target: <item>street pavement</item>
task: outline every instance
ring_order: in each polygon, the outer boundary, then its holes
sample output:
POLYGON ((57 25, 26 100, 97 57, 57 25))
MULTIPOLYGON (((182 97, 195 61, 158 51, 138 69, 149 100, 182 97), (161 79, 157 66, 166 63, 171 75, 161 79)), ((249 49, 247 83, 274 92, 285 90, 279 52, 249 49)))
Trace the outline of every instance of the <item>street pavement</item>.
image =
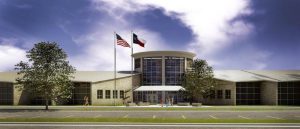
POLYGON ((154 118, 152 119, 161 118, 175 118, 186 119, 190 118, 211 119, 273 119, 284 120, 284 119, 288 120, 292 119, 293 120, 300 120, 300 111, 296 110, 272 111, 273 110, 267 111, 140 111, 142 110, 136 111, 102 111, 96 110, 98 111, 86 110, 81 111, 79 110, 52 110, 48 111, 42 110, 0 110, 0 119, 3 118, 69 118, 99 118, 103 117, 105 118, 109 117, 114 118, 154 118))
POLYGON ((52 124, 50 123, 21 123, 17 124, 15 123, 9 124, 11 123, 5 123, 7 124, 2 123, 1 125, 0 123, 0 129, 20 129, 18 128, 27 129, 41 129, 39 128, 46 129, 100 129, 130 129, 134 128, 143 129, 194 129, 198 128, 205 129, 253 129, 281 129, 290 128, 288 129, 295 128, 300 128, 300 124, 77 124, 71 123, 73 124, 67 123, 52 124))

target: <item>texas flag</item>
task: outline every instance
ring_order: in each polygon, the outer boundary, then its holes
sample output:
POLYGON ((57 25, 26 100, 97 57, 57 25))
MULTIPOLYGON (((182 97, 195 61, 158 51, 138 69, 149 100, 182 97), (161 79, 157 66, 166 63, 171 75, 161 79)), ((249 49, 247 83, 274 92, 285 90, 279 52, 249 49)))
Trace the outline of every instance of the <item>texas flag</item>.
POLYGON ((134 33, 133 34, 133 43, 140 45, 142 47, 144 47, 146 42, 145 40, 139 39, 138 40, 138 36, 134 33))

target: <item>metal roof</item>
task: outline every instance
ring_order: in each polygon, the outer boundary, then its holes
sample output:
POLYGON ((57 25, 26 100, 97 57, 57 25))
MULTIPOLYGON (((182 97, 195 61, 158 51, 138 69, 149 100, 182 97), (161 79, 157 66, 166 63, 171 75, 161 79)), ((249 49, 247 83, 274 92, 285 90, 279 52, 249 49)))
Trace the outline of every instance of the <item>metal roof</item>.
POLYGON ((182 87, 180 86, 164 86, 166 85, 162 86, 161 85, 157 86, 141 86, 134 90, 135 91, 178 91, 185 88, 182 87))
POLYGON ((214 73, 214 78, 227 81, 238 82, 258 81, 271 81, 275 82, 288 81, 300 81, 300 70, 215 70, 214 73))
MULTIPOLYGON (((72 79, 71 80, 75 82, 97 82, 109 80, 114 79, 114 72, 112 71, 76 71, 75 75, 74 73, 74 78, 72 79)), ((17 82, 15 81, 18 76, 21 76, 16 74, 18 73, 16 72, 0 72, 0 81, 3 82, 17 82)), ((127 77, 131 76, 130 72, 117 72, 117 78, 120 78, 127 77)))
MULTIPOLYGON (((294 81, 300 81, 300 70, 215 70, 214 72, 214 76, 216 79, 234 82, 239 82, 258 81, 271 81, 275 82, 294 81)), ((71 80, 77 82, 98 82, 103 81, 110 80, 114 78, 114 72, 112 71, 77 71, 74 75, 75 78, 71 80)), ((18 76, 16 72, 0 72, 0 81, 3 82, 15 82, 15 80, 18 76)), ((117 72, 117 78, 120 78, 127 77, 131 76, 130 72, 117 72)))

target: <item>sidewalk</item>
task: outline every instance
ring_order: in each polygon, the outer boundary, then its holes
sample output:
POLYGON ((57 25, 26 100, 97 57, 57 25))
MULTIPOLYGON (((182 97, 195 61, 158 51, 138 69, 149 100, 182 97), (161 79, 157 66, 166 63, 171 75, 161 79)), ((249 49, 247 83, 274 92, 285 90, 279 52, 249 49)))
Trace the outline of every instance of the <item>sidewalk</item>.
MULTIPOLYGON (((49 109, 63 110, 72 109, 85 109, 94 108, 92 109, 99 108, 161 108, 159 107, 163 108, 195 108, 191 106, 176 106, 178 105, 170 106, 166 107, 165 105, 162 107, 160 106, 162 105, 150 105, 148 106, 49 106, 49 109)), ((0 106, 0 110, 3 109, 9 110, 10 109, 15 110, 19 109, 20 110, 32 110, 45 109, 45 106, 26 106, 22 106, 16 105, 18 106, 0 106)), ((213 107, 211 106, 199 106, 202 108, 213 107)))

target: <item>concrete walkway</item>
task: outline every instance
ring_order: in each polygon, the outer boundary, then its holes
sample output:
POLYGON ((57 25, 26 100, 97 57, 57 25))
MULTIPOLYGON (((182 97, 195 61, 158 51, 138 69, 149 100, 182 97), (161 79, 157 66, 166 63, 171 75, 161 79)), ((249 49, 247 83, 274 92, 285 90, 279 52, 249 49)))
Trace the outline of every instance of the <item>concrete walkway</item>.
MULTIPOLYGON (((147 106, 49 106, 49 109, 64 109, 62 110, 67 109, 81 109, 98 108, 160 108, 158 107, 164 108, 172 107, 173 108, 195 108, 192 106, 178 106, 176 105, 172 106, 168 106, 168 107, 164 105, 165 106, 161 107, 161 105, 151 105, 147 106)), ((36 109, 45 109, 45 106, 21 106, 17 105, 19 106, 0 106, 0 109, 18 109, 22 110, 29 109, 27 110, 36 109)), ((204 108, 213 107, 211 106, 200 106, 198 107, 196 108, 204 108)))

